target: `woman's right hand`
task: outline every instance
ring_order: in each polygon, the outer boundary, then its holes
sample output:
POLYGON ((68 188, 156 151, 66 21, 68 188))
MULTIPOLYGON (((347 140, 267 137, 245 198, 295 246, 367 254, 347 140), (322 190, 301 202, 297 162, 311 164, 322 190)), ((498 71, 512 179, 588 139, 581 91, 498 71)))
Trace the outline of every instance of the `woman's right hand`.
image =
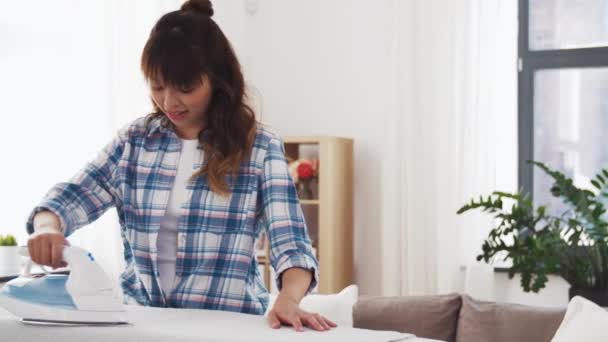
POLYGON ((49 266, 55 268, 65 267, 67 265, 63 260, 63 250, 64 246, 69 244, 62 232, 46 232, 40 231, 31 235, 28 241, 28 249, 31 260, 35 263, 44 266, 49 266))
POLYGON ((65 238, 62 231, 59 217, 53 213, 45 210, 38 213, 34 218, 34 232, 30 237, 28 241, 28 249, 31 260, 35 263, 44 266, 50 266, 54 268, 64 267, 67 265, 63 260, 63 247, 70 244, 65 238))

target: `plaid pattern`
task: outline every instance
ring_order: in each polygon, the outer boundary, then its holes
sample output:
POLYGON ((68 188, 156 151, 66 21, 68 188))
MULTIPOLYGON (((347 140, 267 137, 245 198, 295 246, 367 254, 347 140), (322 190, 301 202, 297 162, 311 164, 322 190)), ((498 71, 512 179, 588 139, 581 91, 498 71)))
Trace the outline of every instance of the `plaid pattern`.
MULTIPOLYGON (((264 286, 255 255, 255 239, 264 231, 269 235, 271 253, 270 261, 276 271, 279 290, 281 273, 290 268, 297 267, 312 270, 314 275, 309 291, 316 286, 318 278, 318 263, 312 251, 303 215, 294 185, 289 175, 282 141, 276 135, 259 126, 250 160, 242 163, 239 175, 231 181, 232 193, 228 196, 221 196, 211 191, 205 177, 201 177, 187 185, 188 199, 183 206, 178 228, 178 239, 175 289, 169 294, 162 294, 158 270, 156 241, 160 224, 167 206, 181 151, 181 142, 173 130, 161 126, 159 120, 155 120, 146 131, 142 117, 120 129, 117 137, 104 148, 96 157, 67 182, 55 185, 32 212, 26 225, 31 234, 34 214, 46 208, 58 215, 66 236, 97 219, 109 208, 116 207, 121 227, 126 268, 121 275, 121 284, 126 300, 149 306, 210 309, 257 314, 264 314, 268 304, 268 292, 264 286)), ((203 161, 201 157, 193 166, 193 172, 201 167, 203 161)))

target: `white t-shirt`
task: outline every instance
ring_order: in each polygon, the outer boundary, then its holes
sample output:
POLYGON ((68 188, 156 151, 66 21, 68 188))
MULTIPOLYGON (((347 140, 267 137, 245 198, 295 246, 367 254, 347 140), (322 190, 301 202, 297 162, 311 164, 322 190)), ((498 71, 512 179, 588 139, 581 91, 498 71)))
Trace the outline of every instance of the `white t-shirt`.
POLYGON ((198 140, 187 140, 181 139, 182 147, 177 172, 170 196, 168 205, 164 217, 161 221, 159 233, 157 239, 158 258, 157 258, 160 276, 161 288, 167 298, 173 290, 175 277, 175 269, 177 249, 177 227, 180 217, 181 206, 186 201, 188 180, 196 170, 195 163, 201 160, 203 151, 197 149, 198 144, 198 140))

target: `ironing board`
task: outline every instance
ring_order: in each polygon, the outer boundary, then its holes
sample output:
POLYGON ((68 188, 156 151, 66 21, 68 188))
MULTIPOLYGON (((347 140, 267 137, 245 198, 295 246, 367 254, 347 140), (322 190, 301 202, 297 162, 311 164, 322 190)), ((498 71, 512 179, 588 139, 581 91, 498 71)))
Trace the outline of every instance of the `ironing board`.
POLYGON ((318 332, 308 329, 303 332, 295 332, 290 326, 275 330, 268 327, 264 317, 259 316, 217 311, 185 309, 157 308, 127 305, 126 309, 128 318, 131 324, 126 325, 97 327, 93 326, 43 326, 22 324, 11 314, 0 307, 0 336, 2 341, 12 342, 31 341, 43 342, 58 341, 66 342, 77 341, 95 342, 100 341, 143 341, 147 342, 164 341, 180 342, 185 341, 221 341, 225 342, 256 341, 264 342, 283 341, 295 342, 302 341, 322 342, 326 341, 363 342, 400 341, 413 342, 432 341, 417 338, 412 335, 386 331, 377 331, 340 327, 327 332, 318 332))

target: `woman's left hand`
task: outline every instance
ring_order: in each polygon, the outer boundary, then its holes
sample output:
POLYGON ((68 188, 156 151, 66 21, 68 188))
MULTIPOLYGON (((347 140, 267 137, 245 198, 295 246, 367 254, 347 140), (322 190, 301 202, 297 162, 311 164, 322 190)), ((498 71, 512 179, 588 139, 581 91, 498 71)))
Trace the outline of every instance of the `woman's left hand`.
POLYGON ((272 309, 268 313, 267 318, 269 325, 274 329, 280 329, 281 323, 293 326, 296 331, 303 331, 303 326, 307 326, 312 329, 319 331, 326 331, 337 326, 335 323, 317 313, 311 313, 300 309, 297 301, 287 296, 283 296, 279 294, 272 309))

